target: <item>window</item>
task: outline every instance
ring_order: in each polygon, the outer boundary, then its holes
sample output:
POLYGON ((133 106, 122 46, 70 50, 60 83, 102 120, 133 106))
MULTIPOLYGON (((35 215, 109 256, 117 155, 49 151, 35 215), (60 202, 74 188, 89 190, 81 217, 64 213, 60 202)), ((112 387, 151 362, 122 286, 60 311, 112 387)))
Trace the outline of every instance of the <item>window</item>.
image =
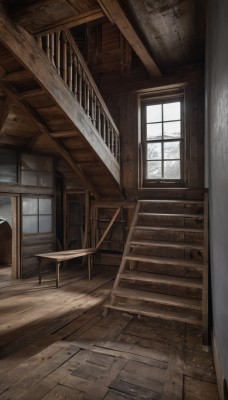
POLYGON ((22 199, 22 226, 23 234, 34 234, 51 233, 53 229, 52 228, 52 198, 44 198, 30 197, 24 196, 22 199))
POLYGON ((7 183, 17 183, 17 155, 16 151, 12 150, 4 149, 0 149, 0 182, 7 183))
POLYGON ((179 98, 175 99, 167 99, 163 101, 159 100, 159 101, 144 100, 142 104, 142 121, 143 143, 144 170, 143 173, 144 183, 149 182, 167 181, 169 182, 173 181, 175 182, 183 179, 183 122, 182 99, 179 98))
POLYGON ((51 157, 43 156, 39 156, 27 154, 22 154, 21 159, 21 184, 24 185, 42 187, 52 187, 52 161, 51 157))

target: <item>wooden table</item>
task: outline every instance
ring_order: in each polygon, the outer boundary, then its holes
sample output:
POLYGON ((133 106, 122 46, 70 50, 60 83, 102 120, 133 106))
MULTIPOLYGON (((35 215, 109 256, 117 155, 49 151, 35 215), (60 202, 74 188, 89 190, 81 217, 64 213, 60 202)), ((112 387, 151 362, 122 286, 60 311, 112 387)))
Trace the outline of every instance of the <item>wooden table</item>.
POLYGON ((71 250, 55 252, 39 254, 34 255, 38 258, 39 264, 39 284, 41 284, 42 274, 42 260, 44 259, 48 259, 56 262, 56 288, 58 288, 59 284, 59 270, 61 262, 67 261, 75 258, 80 257, 88 256, 88 272, 89 280, 91 279, 92 259, 93 254, 96 252, 96 248, 85 248, 83 249, 71 250))

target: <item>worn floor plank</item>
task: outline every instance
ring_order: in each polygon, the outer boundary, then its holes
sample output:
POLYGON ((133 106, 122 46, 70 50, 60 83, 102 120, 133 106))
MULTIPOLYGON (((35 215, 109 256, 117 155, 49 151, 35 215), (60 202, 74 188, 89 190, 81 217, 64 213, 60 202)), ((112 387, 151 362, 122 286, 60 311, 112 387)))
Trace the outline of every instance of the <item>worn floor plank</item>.
POLYGON ((60 287, 56 290, 53 285, 54 279, 53 273, 45 275, 42 286, 38 285, 36 277, 20 281, 10 279, 10 269, 0 268, 0 363, 0 400, 52 400, 56 399, 103 400, 136 400, 140 399, 163 400, 199 400, 197 399, 218 400, 218 396, 211 350, 205 351, 201 344, 201 333, 199 329, 170 321, 164 321, 154 318, 139 318, 114 311, 109 313, 105 319, 102 315, 102 304, 110 293, 113 282, 112 272, 101 271, 95 272, 92 280, 88 281, 85 272, 78 270, 64 270, 60 287))

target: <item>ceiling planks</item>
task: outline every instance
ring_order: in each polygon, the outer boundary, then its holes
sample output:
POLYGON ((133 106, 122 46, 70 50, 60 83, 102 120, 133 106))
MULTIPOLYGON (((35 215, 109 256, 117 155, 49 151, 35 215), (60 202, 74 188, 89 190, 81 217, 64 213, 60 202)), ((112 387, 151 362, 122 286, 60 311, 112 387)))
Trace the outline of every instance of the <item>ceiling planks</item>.
POLYGON ((157 76, 161 76, 161 72, 158 67, 156 63, 139 37, 130 21, 125 13, 123 9, 120 5, 117 0, 97 0, 103 10, 106 14, 108 18, 112 20, 132 47, 135 52, 141 60, 148 72, 151 77, 153 78, 157 76))
POLYGON ((147 47, 153 54, 159 65, 163 71, 169 68, 202 62, 204 59, 206 4, 206 0, 150 0, 120 0, 123 7, 129 18, 138 29, 143 40, 147 47))
POLYGON ((9 16, 16 22, 24 27, 32 33, 48 33, 63 29, 69 29, 73 27, 103 18, 104 14, 95 0, 87 0, 79 3, 77 0, 48 0, 26 1, 23 6, 23 2, 18 3, 17 1, 13 0, 8 1, 3 0, 3 1, 8 9, 9 16))

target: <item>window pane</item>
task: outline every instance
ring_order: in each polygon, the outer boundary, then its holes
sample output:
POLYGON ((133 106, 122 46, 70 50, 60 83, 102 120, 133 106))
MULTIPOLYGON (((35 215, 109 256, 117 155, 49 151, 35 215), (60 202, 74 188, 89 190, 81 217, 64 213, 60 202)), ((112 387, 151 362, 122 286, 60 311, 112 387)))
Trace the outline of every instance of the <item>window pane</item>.
POLYGON ((15 151, 0 149, 0 182, 16 183, 17 181, 17 155, 15 151))
POLYGON ((148 143, 147 146, 147 160, 161 160, 161 144, 160 142, 158 143, 148 143))
POLYGON ((148 161, 147 164, 146 179, 161 179, 162 177, 161 161, 148 161))
POLYGON ((178 141, 174 141, 176 142, 164 142, 164 159, 179 159, 180 157, 180 142, 178 141))
POLYGON ((163 105, 163 120, 165 121, 180 120, 180 102, 174 102, 172 103, 168 103, 163 105))
POLYGON ((179 138, 180 136, 181 130, 181 126, 180 121, 177 121, 173 122, 168 122, 164 123, 163 127, 164 131, 164 135, 163 138, 166 139, 175 138, 179 138))
POLYGON ((23 215, 31 215, 38 214, 38 199, 34 198, 23 198, 22 201, 22 207, 23 215))
POLYGON ((162 124, 160 123, 155 123, 153 124, 147 124, 147 139, 157 140, 162 138, 162 124))
POLYGON ((21 174, 21 183, 22 185, 37 186, 37 172, 35 171, 22 171, 21 174))
POLYGON ((164 161, 164 178, 167 179, 180 179, 180 161, 164 161))
POLYGON ((47 198, 43 199, 40 198, 39 201, 39 214, 52 214, 52 199, 47 198))
POLYGON ((33 171, 37 170, 37 164, 36 159, 37 157, 32 155, 26 154, 22 154, 21 159, 21 168, 25 170, 33 170, 33 171))
POLYGON ((38 186, 41 187, 52 187, 52 175, 47 173, 38 173, 38 186))
POLYGON ((23 216, 23 233, 26 234, 33 234, 38 233, 38 216, 36 215, 34 216, 23 216))
POLYGON ((150 122, 158 122, 162 121, 162 105, 160 104, 156 105, 151 105, 146 107, 146 119, 147 123, 150 122))
POLYGON ((52 215, 47 215, 43 216, 39 216, 39 233, 47 233, 52 232, 52 215))
POLYGON ((0 196, 0 220, 2 219, 8 222, 12 228, 12 212, 11 201, 11 197, 7 196, 0 196))

